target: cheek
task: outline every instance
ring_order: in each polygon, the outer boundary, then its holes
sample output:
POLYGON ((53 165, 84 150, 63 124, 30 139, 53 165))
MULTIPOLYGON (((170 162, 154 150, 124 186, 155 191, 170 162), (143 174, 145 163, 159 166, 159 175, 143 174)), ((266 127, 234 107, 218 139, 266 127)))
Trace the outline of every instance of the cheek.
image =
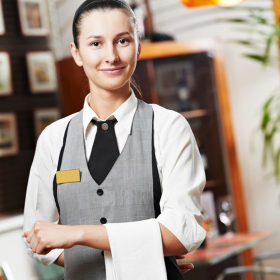
POLYGON ((89 49, 90 50, 87 50, 82 53, 82 57, 83 63, 85 67, 92 67, 99 65, 102 59, 102 53, 98 51, 93 51, 89 49))
POLYGON ((129 64, 133 63, 131 64, 135 63, 136 60, 137 62, 137 55, 135 51, 135 49, 131 49, 127 50, 124 49, 121 54, 121 59, 127 63, 129 64))
POLYGON ((86 64, 90 67, 98 66, 101 62, 102 60, 100 55, 90 55, 92 56, 88 56, 88 58, 86 60, 86 64))
POLYGON ((83 61, 83 68, 85 72, 87 77, 92 77, 92 76, 96 75, 96 71, 97 71, 100 65, 100 60, 97 56, 91 57, 89 55, 87 59, 83 61))

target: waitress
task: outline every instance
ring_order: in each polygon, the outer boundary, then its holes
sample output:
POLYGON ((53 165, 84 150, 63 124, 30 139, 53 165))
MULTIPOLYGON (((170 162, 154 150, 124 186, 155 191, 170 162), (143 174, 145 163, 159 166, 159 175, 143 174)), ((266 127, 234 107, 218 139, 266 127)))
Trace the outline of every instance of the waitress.
MULTIPOLYGON (((164 261, 168 280, 184 279, 181 272, 188 271, 193 265, 178 267, 175 257, 188 253, 199 247, 205 237, 205 231, 201 226, 202 218, 199 200, 205 184, 205 176, 201 159, 192 131, 187 121, 178 113, 155 104, 148 104, 137 98, 131 86, 138 88, 132 78, 141 50, 141 42, 134 13, 124 0, 87 0, 80 5, 75 14, 73 22, 73 33, 74 41, 70 44, 72 55, 77 65, 83 68, 89 80, 90 93, 85 97, 84 105, 81 111, 61 119, 46 127, 39 137, 29 177, 24 212, 24 240, 28 248, 28 253, 35 259, 46 265, 54 263, 65 267, 65 280, 76 279, 106 279, 104 252, 110 252, 112 248, 106 227, 117 222, 121 228, 129 222, 142 222, 149 219, 155 219, 160 230, 164 261)), ((139 260, 135 254, 135 270, 139 260)))

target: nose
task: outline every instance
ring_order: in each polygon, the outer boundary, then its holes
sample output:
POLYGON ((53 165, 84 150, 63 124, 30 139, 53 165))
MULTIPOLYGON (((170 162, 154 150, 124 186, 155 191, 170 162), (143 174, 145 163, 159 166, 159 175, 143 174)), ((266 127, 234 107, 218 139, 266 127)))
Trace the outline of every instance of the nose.
POLYGON ((108 44, 106 50, 106 62, 110 64, 114 64, 115 61, 119 61, 120 58, 119 57, 118 53, 116 49, 112 44, 108 44))

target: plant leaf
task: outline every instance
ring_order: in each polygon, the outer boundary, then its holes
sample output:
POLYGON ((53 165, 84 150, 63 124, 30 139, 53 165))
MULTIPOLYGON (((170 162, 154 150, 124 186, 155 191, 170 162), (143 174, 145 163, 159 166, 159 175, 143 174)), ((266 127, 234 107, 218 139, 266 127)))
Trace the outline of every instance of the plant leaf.
POLYGON ((256 21, 260 24, 268 25, 270 25, 272 24, 268 22, 267 19, 261 16, 257 15, 251 14, 251 17, 256 20, 258 20, 256 21))
POLYGON ((251 59, 262 63, 262 64, 266 64, 266 57, 262 55, 256 54, 243 54, 244 56, 251 59))
POLYGON ((221 22, 237 23, 249 23, 251 22, 247 19, 237 18, 233 18, 229 19, 219 19, 216 21, 221 22))
POLYGON ((253 44, 253 42, 248 40, 231 40, 231 42, 232 42, 243 45, 252 46, 253 44))
POLYGON ((274 34, 271 35, 271 36, 267 38, 266 46, 264 54, 264 61, 265 65, 269 62, 269 58, 272 42, 273 42, 274 34))
POLYGON ((275 158, 275 164, 274 162, 275 168, 274 174, 276 178, 278 178, 280 174, 280 161, 279 163, 280 159, 280 148, 278 148, 275 158))
POLYGON ((264 104, 262 108, 263 112, 269 112, 268 107, 269 109, 269 107, 272 102, 272 101, 275 97, 273 94, 272 96, 268 98, 266 102, 264 104))

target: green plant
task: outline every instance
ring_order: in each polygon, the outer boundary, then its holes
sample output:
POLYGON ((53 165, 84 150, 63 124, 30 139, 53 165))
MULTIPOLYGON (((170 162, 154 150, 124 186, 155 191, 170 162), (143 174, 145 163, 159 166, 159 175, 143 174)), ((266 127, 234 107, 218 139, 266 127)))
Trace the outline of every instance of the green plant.
MULTIPOLYGON (((268 13, 273 13, 272 9, 256 7, 242 7, 238 6, 230 9, 233 10, 243 10, 245 15, 244 17, 233 18, 222 20, 224 21, 237 24, 239 31, 246 32, 248 38, 240 40, 233 40, 234 42, 252 49, 249 53, 244 53, 243 55, 248 58, 262 64, 264 66, 280 67, 279 58, 272 55, 272 46, 277 43, 279 48, 280 24, 275 23, 267 17, 268 13)), ((280 87, 277 87, 274 91, 269 94, 269 97, 262 106, 259 127, 263 137, 263 166, 267 167, 268 162, 271 162, 273 167, 273 175, 279 185, 280 181, 280 143, 276 143, 280 133, 280 87)))

